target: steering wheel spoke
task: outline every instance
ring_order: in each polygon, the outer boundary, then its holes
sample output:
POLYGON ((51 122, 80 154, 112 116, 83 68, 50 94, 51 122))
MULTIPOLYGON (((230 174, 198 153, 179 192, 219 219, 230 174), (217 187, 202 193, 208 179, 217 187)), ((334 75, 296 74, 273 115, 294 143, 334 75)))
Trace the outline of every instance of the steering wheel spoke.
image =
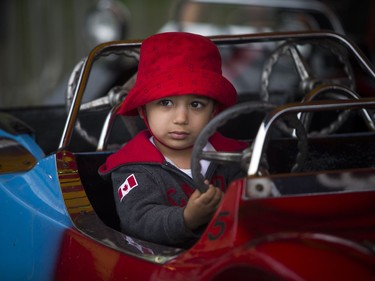
POLYGON ((203 160, 214 161, 221 164, 231 162, 236 163, 241 162, 243 158, 243 154, 242 153, 228 152, 219 152, 207 151, 202 153, 200 157, 203 160))
POLYGON ((296 45, 291 45, 289 49, 289 51, 293 60, 295 66, 300 77, 301 81, 309 81, 313 79, 314 77, 312 74, 312 72, 307 63, 298 49, 296 45))

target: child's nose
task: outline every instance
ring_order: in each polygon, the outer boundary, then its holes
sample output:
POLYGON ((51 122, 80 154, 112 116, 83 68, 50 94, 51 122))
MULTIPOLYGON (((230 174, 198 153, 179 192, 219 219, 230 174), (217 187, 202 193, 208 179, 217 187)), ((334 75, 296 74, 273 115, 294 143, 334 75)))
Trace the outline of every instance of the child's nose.
POLYGON ((177 107, 175 112, 174 121, 175 124, 188 124, 188 111, 186 107, 182 106, 178 107, 177 107))

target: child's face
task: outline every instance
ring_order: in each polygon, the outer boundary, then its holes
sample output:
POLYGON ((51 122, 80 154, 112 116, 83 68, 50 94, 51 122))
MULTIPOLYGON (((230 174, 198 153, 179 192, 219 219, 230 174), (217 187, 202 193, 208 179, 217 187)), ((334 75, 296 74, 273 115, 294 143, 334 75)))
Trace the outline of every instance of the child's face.
POLYGON ((195 95, 183 95, 181 96, 174 96, 160 99, 146 104, 145 109, 145 113, 147 117, 147 121, 154 136, 163 144, 171 148, 180 150, 192 147, 197 137, 206 124, 211 120, 214 115, 215 107, 214 101, 208 98, 195 95))

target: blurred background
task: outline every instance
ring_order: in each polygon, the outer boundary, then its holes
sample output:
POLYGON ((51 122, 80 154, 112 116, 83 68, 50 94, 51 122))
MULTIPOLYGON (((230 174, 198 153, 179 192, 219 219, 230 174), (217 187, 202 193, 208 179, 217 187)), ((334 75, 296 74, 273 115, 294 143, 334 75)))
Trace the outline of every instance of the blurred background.
POLYGON ((168 11, 172 0, 145 1, 133 0, 122 1, 72 0, 0 0, 0 59, 2 67, 0 69, 0 107, 26 106, 40 104, 62 102, 63 98, 51 98, 53 92, 58 92, 59 97, 63 93, 69 74, 77 63, 100 41, 118 39, 141 38, 157 31, 168 18, 168 11), (89 35, 92 31, 87 27, 91 25, 98 25, 107 36, 99 39, 89 35), (111 30, 114 25, 121 25, 118 29, 111 30), (90 20, 98 23, 89 23, 90 20), (98 14, 102 9, 102 15, 98 14))
POLYGON ((1 63, 0 74, 0 108, 57 104, 64 103, 65 93, 69 77, 76 64, 89 53, 92 48, 103 41, 125 39, 142 39, 160 31, 185 29, 179 22, 204 22, 204 25, 191 25, 185 30, 208 35, 217 34, 282 30, 331 29, 345 34, 355 41, 370 59, 374 62, 375 37, 374 33, 375 25, 374 19, 375 15, 374 0, 331 0, 322 2, 313 0, 270 0, 216 1, 221 3, 209 8, 201 4, 186 6, 187 1, 165 0, 6 0, 0 0, 0 59, 1 63), (282 16, 277 7, 288 3, 298 6, 295 12, 282 16), (228 3, 234 2, 239 2, 236 8, 229 9, 228 3), (314 13, 303 13, 312 8, 314 13), (313 17, 321 12, 317 20, 313 17))

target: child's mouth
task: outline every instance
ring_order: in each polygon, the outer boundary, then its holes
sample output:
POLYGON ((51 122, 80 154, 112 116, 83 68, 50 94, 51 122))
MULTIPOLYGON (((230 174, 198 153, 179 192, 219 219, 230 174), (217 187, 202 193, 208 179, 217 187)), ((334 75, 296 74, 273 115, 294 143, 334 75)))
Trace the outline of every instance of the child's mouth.
POLYGON ((182 140, 187 138, 189 134, 187 132, 173 131, 174 132, 170 132, 169 135, 170 135, 172 139, 181 140, 182 140))

